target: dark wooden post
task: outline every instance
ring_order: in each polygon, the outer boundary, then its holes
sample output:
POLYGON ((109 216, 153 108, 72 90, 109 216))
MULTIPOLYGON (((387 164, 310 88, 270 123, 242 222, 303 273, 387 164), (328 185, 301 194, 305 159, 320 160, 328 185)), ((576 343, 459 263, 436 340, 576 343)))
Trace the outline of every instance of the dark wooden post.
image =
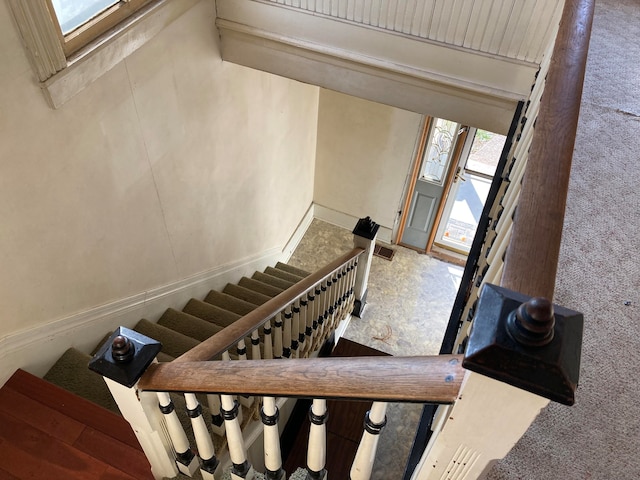
POLYGON ((502 287, 486 284, 481 292, 463 364, 464 368, 501 381, 560 403, 571 405, 575 402, 575 391, 577 387, 580 363, 583 323, 583 314, 550 303, 547 299, 537 297, 533 298, 502 287))
MULTIPOLYGON (((165 425, 157 413, 159 397, 157 393, 140 391, 137 387, 137 383, 162 348, 160 343, 137 332, 120 326, 103 345, 89 363, 89 368, 103 377, 123 416, 131 425, 150 463, 152 472, 155 478, 171 478, 177 475, 179 471, 192 474, 198 468, 198 460, 189 447, 185 436, 182 443, 187 447, 174 446, 164 432, 173 426, 181 429, 178 419, 164 419, 170 423, 165 425)), ((168 400, 160 405, 165 417, 169 415, 175 416, 172 403, 168 400)))

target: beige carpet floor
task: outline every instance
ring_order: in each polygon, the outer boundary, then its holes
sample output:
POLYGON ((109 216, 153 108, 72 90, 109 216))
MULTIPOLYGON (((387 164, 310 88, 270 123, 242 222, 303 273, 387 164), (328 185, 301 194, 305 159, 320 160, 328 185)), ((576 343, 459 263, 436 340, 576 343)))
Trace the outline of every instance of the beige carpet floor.
POLYGON ((556 302, 584 313, 585 329, 580 383, 575 406, 569 407, 553 404, 546 408, 511 453, 492 470, 488 479, 583 480, 640 479, 640 383, 636 377, 640 359, 640 8, 639 0, 597 0, 595 17, 573 165, 556 290, 556 302))

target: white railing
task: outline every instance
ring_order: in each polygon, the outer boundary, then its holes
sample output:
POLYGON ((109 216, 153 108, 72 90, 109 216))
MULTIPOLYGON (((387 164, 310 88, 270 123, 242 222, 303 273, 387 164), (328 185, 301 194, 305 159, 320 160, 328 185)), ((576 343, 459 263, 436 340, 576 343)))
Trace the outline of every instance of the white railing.
POLYGON ((539 64, 554 35, 553 26, 557 25, 563 2, 558 0, 351 0, 258 0, 282 5, 351 22, 362 24, 485 53, 539 64))

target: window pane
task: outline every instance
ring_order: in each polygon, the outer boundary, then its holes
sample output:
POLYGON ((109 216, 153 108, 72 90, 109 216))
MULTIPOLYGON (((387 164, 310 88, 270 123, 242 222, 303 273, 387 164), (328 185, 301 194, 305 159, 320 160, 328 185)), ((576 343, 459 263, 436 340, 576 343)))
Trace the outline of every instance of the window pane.
POLYGON ((447 165, 453 149, 454 143, 459 126, 457 123, 442 119, 437 119, 431 134, 431 137, 426 149, 422 170, 422 179, 439 184, 443 183, 447 165))
POLYGON ((506 136, 501 135, 478 129, 474 138, 471 150, 465 169, 492 176, 494 175, 506 140, 506 136))
POLYGON ((65 35, 74 30, 105 10, 119 2, 119 0, 52 0, 53 5, 63 34, 65 35))

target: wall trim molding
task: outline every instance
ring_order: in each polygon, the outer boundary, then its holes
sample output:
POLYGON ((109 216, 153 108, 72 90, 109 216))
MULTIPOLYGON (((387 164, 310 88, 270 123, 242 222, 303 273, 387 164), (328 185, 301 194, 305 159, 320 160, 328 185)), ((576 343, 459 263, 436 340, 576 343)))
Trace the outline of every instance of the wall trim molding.
POLYGON ((306 232, 314 217, 314 204, 310 205, 284 247, 276 247, 221 265, 214 268, 183 279, 98 306, 31 328, 10 334, 0 338, 0 385, 4 384, 18 367, 35 375, 42 376, 65 350, 71 347, 87 352, 91 351, 108 331, 112 331, 120 325, 130 327, 134 326, 141 318, 157 320, 168 307, 180 308, 191 298, 203 298, 212 289, 221 289, 229 282, 236 282, 244 275, 251 275, 254 271, 263 269, 280 261, 287 261, 306 232))
MULTIPOLYGON (((350 214, 338 211, 328 207, 315 203, 314 204, 314 214, 315 218, 346 229, 352 231, 360 218, 350 214)), ((378 232, 378 240, 385 243, 390 244, 392 243, 392 229, 381 225, 378 232)), ((373 218, 374 222, 377 219, 373 218)))
POLYGON ((472 88, 466 83, 458 81, 446 82, 441 76, 437 81, 414 68, 397 65, 325 46, 318 46, 300 40, 287 38, 218 18, 216 23, 221 35, 222 60, 369 100, 422 114, 450 119, 498 133, 506 133, 518 100, 524 96, 480 87, 472 88))

